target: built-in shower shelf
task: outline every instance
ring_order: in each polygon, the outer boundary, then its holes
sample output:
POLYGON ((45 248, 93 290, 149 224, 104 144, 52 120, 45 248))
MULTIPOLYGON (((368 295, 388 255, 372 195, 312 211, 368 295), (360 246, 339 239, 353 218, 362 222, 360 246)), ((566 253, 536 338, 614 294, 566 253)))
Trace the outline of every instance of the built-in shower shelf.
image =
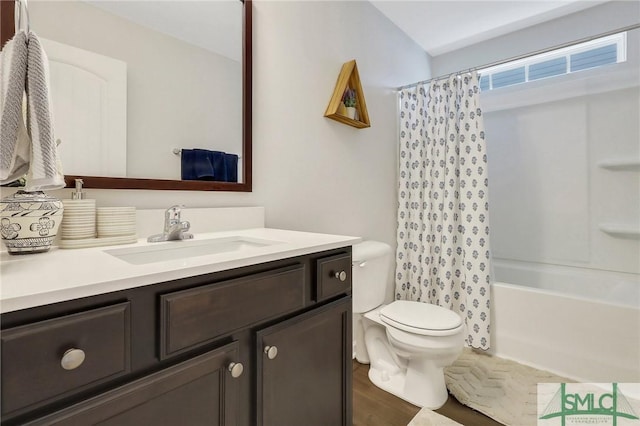
POLYGON ((600 230, 616 238, 631 239, 640 239, 640 227, 634 227, 629 225, 613 224, 600 224, 599 226, 600 230))
POLYGON ((613 159, 609 160, 605 160, 599 163, 599 167, 609 170, 616 171, 640 171, 640 159, 636 160, 624 159, 613 159))

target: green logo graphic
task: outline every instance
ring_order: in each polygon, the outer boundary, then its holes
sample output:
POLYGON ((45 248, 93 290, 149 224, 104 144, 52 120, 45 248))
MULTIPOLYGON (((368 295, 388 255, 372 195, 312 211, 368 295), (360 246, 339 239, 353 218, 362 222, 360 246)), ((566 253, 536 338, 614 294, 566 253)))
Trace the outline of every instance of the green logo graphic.
POLYGON ((547 405, 539 419, 544 420, 559 417, 561 420, 561 425, 565 426, 567 417, 574 416, 608 416, 612 418, 613 425, 617 426, 617 418, 623 418, 637 420, 639 419, 628 400, 618 388, 618 383, 612 383, 612 389, 611 393, 606 392, 581 392, 567 393, 566 383, 561 383, 559 389, 547 405))

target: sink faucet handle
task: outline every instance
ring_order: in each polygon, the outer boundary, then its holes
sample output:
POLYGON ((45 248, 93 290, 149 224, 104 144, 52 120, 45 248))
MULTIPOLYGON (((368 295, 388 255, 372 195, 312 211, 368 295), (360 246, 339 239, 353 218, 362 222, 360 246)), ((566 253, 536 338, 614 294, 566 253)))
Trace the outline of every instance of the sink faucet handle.
POLYGON ((185 207, 184 205, 173 205, 173 206, 167 209, 165 213, 165 218, 166 216, 167 221, 179 221, 181 213, 181 209, 185 207))
POLYGON ((181 220, 181 208, 186 207, 183 205, 175 205, 165 210, 165 232, 169 232, 173 226, 178 225, 181 220))

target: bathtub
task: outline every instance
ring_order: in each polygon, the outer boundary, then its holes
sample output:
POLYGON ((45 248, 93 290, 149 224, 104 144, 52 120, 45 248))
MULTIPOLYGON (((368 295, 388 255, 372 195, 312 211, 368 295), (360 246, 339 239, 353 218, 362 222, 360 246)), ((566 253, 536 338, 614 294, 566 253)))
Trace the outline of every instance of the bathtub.
POLYGON ((549 371, 574 380, 585 382, 640 382, 640 275, 495 259, 493 265, 496 281, 492 286, 492 344, 490 353, 549 371))

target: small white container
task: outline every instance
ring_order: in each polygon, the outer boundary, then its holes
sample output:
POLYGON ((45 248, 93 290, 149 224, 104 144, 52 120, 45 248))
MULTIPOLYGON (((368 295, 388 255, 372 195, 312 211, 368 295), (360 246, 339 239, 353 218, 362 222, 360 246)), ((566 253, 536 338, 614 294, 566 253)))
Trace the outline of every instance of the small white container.
POLYGON ((136 235, 136 211, 135 207, 101 207, 97 209, 97 226, 98 238, 125 236, 136 235))
POLYGON ((62 221, 60 234, 63 239, 80 239, 95 238, 96 232, 96 201, 93 199, 66 199, 62 200, 65 210, 65 214, 62 221))

